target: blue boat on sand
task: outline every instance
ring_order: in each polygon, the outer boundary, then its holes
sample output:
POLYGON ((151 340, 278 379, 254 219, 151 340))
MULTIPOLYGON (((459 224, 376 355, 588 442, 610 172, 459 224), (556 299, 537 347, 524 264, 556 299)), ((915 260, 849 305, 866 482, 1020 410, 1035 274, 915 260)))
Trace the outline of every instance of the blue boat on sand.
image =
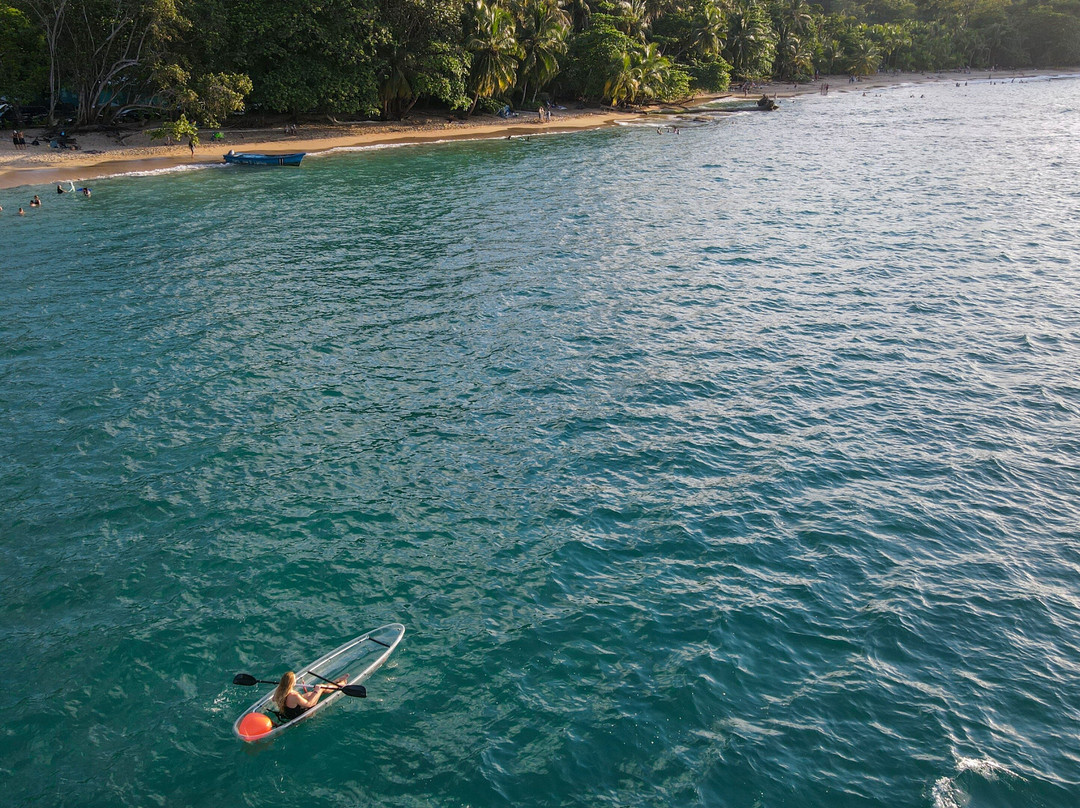
POLYGON ((306 153, 297 153, 282 155, 271 155, 252 153, 239 153, 231 150, 223 156, 226 163, 247 165, 270 166, 300 166, 302 160, 306 153))

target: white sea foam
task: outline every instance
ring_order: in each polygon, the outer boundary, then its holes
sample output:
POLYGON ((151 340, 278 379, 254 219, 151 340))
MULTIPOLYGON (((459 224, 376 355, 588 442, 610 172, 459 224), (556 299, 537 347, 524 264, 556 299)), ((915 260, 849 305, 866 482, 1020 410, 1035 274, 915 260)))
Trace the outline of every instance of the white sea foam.
MULTIPOLYGON (((360 152, 399 148, 417 144, 406 142, 400 143, 386 143, 348 146, 336 147, 307 155, 306 160, 339 152, 360 152)), ((442 140, 438 141, 427 141, 433 143, 447 142, 442 140)))
POLYGON ((617 125, 629 128, 641 128, 645 129, 668 128, 673 125, 677 125, 681 128, 691 128, 696 125, 700 125, 700 122, 696 122, 682 117, 672 116, 667 117, 657 117, 650 121, 617 121, 617 125))
POLYGON ((989 780, 996 780, 1000 774, 1013 774, 1008 768, 988 757, 976 758, 958 757, 956 761, 957 772, 973 772, 989 780))
POLYGON ((335 147, 317 153, 309 154, 306 159, 338 152, 360 152, 428 145, 433 145, 460 142, 467 142, 529 139, 573 133, 575 131, 592 131, 590 130, 550 130, 552 131, 521 133, 522 134, 508 133, 478 137, 462 137, 390 143, 382 143, 335 147))
POLYGON ((988 757, 979 758, 958 756, 955 759, 956 774, 952 777, 941 777, 935 783, 932 789, 933 805, 937 808, 964 808, 971 802, 971 797, 958 781, 961 775, 969 773, 990 782, 997 781, 1000 776, 1013 774, 1007 767, 988 757))
POLYGON ((934 808, 964 808, 970 798, 957 785, 954 780, 948 777, 941 777, 935 783, 932 790, 932 795, 934 808))
MULTIPOLYGON (((983 78, 981 72, 973 73, 970 78, 962 78, 947 76, 937 78, 935 83, 944 83, 961 82, 966 85, 985 84, 1003 85, 1042 82, 1080 78, 1080 74, 1074 73, 1065 73, 1041 75, 1022 75, 1012 76, 996 75, 989 73, 983 78)), ((916 82, 909 86, 915 86, 922 83, 916 82)))
MULTIPOLYGON (((145 177, 187 172, 190 171, 227 167, 225 163, 196 163, 152 169, 139 170, 106 175, 97 179, 121 177, 145 177)), ((76 180, 77 183, 84 180, 76 180)))

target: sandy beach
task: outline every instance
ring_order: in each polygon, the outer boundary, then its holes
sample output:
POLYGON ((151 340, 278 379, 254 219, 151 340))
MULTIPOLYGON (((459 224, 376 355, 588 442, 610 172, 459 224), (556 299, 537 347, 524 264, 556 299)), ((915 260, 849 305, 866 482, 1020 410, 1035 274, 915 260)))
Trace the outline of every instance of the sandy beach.
MULTIPOLYGON (((212 131, 206 131, 193 156, 187 145, 168 145, 151 141, 144 131, 135 128, 115 134, 95 132, 77 134, 80 149, 65 151, 50 148, 47 142, 20 151, 0 140, 0 188, 54 184, 70 180, 78 183, 127 172, 156 170, 194 164, 221 162, 222 154, 229 149, 267 153, 318 152, 337 148, 391 145, 579 131, 604 127, 648 112, 593 109, 555 111, 552 121, 540 123, 535 113, 522 112, 517 118, 502 119, 492 115, 479 115, 464 121, 452 120, 444 113, 413 114, 404 122, 363 122, 335 124, 300 124, 294 133, 286 133, 283 128, 224 128, 222 140, 211 140, 212 131)), ((816 81, 800 85, 774 83, 756 86, 749 94, 736 91, 695 99, 695 103, 728 98, 752 100, 764 92, 781 100, 803 95, 817 95, 827 83, 830 93, 868 92, 896 86, 933 82, 1012 81, 1077 72, 1064 68, 1053 70, 979 72, 959 71, 929 74, 881 74, 850 82, 847 76, 825 76, 816 81)), ((25 134, 28 145, 44 130, 26 129, 25 134)))
MULTIPOLYGON (((79 150, 60 151, 45 144, 19 151, 8 145, 0 153, 0 188, 54 184, 71 180, 77 183, 127 172, 155 170, 202 163, 220 163, 225 152, 229 150, 278 154, 297 152, 311 153, 341 148, 383 145, 398 145, 442 141, 570 132, 603 127, 634 114, 593 109, 556 111, 551 122, 539 123, 536 112, 505 120, 492 115, 477 116, 466 121, 450 121, 446 115, 416 115, 406 122, 361 122, 349 124, 300 124, 295 133, 286 134, 283 129, 222 128, 223 139, 210 141, 207 132, 193 155, 187 145, 163 145, 161 141, 152 142, 144 132, 134 129, 118 136, 99 132, 77 134, 79 150)), ((42 130, 27 129, 25 137, 29 144, 42 130)))

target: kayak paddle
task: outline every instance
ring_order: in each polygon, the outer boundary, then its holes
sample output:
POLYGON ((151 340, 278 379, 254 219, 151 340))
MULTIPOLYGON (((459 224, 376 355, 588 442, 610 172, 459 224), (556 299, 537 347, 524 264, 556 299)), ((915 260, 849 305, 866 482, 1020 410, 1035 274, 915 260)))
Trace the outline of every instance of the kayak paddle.
POLYGON ((266 680, 259 680, 250 674, 242 673, 238 673, 234 678, 232 683, 236 685, 247 686, 252 686, 259 683, 266 684, 276 684, 280 683, 266 680))
MULTIPOLYGON (((327 690, 337 690, 348 696, 361 698, 365 698, 367 694, 366 688, 362 685, 353 685, 337 686, 336 683, 327 680, 313 672, 308 672, 317 677, 335 686, 332 688, 324 688, 327 690)), ((233 680, 233 685, 250 686, 257 684, 280 684, 276 681, 260 680, 249 674, 243 673, 238 673, 233 680)))

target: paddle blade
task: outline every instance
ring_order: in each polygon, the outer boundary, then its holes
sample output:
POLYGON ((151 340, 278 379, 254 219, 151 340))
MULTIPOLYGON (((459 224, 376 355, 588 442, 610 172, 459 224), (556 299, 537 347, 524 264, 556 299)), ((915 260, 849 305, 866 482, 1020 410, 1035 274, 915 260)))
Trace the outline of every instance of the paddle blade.
POLYGON ((343 693, 349 696, 361 698, 365 698, 367 694, 366 688, 362 685, 346 685, 340 689, 343 693))
POLYGON ((258 681, 256 678, 249 674, 243 673, 237 673, 233 680, 233 685, 250 686, 255 685, 258 681))

